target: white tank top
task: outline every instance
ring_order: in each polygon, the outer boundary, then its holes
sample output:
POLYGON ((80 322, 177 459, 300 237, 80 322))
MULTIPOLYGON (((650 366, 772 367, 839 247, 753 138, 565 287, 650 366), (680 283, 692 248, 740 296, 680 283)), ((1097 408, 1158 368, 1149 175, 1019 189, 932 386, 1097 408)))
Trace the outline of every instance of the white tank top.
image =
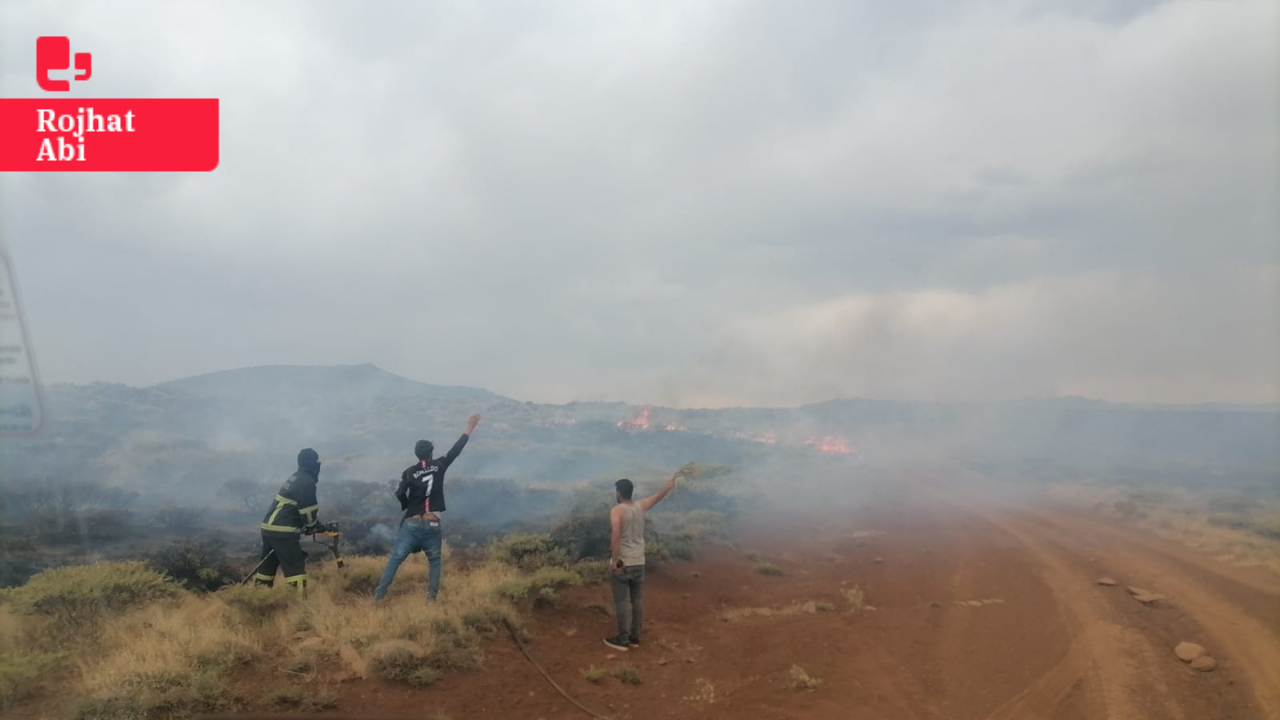
POLYGON ((644 526, 645 512, 640 506, 633 504, 623 504, 623 512, 621 534, 621 542, 619 556, 625 566, 641 566, 645 565, 644 542, 644 526))

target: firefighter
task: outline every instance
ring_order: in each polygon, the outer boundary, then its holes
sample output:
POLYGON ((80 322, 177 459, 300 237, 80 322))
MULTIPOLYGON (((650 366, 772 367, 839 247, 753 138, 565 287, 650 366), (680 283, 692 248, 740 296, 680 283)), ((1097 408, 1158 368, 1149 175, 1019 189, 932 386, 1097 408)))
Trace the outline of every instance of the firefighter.
POLYGON ((262 563, 254 575, 255 585, 271 587, 277 570, 282 570, 285 582, 299 592, 304 592, 306 585, 305 561, 306 553, 301 549, 300 536, 324 530, 318 519, 316 486, 321 465, 318 454, 314 449, 306 448, 299 452, 297 459, 298 469, 284 484, 276 496, 261 525, 262 545, 262 563))

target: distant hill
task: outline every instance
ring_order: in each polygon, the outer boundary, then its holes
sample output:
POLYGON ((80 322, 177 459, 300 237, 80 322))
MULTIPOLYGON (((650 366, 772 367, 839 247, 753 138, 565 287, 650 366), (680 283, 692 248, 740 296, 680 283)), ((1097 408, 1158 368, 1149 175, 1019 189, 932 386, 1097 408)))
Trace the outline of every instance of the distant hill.
POLYGON ((468 414, 482 412, 484 421, 456 473, 542 483, 660 472, 694 459, 780 475, 928 462, 960 464, 990 474, 1030 481, 1093 478, 1138 482, 1213 483, 1280 491, 1280 408, 1270 407, 1118 405, 1076 398, 1000 403, 909 403, 854 399, 787 408, 676 409, 616 403, 541 404, 514 400, 483 389, 426 384, 366 364, 335 366, 268 366, 218 372, 140 388, 117 384, 55 385, 46 389, 46 427, 37 437, 0 440, 0 464, 5 482, 34 483, 57 477, 88 476, 99 482, 142 489, 152 501, 192 503, 232 476, 279 480, 291 471, 296 450, 310 445, 322 453, 325 477, 386 481, 411 462, 414 441, 431 438, 442 452, 458 435, 468 414))
POLYGON ((480 402, 506 399, 487 390, 457 386, 431 385, 400 376, 367 363, 356 365, 317 366, 263 366, 215 372, 162 383, 151 387, 160 390, 173 390, 193 394, 234 398, 250 397, 288 401, 311 394, 322 393, 332 400, 337 398, 367 401, 385 398, 426 397, 436 399, 480 402))

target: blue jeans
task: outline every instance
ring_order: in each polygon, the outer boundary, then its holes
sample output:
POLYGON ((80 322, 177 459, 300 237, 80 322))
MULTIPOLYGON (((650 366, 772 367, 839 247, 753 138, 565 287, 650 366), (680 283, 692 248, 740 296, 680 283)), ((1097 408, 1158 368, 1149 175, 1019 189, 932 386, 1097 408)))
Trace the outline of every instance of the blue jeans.
POLYGON ((384 572, 374 595, 375 600, 383 600, 400 566, 408 556, 420 550, 426 554, 429 563, 427 600, 435 600, 438 592, 442 565, 442 531, 439 522, 420 519, 406 519, 401 526, 384 572))

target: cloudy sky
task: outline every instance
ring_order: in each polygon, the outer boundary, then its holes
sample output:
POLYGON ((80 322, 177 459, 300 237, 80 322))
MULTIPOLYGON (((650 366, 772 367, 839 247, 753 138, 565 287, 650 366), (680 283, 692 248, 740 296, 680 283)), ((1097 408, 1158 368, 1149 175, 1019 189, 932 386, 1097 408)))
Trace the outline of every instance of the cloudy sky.
POLYGON ((95 59, 92 81, 73 84, 72 97, 220 97, 222 163, 213 174, 7 174, 0 177, 0 229, 14 261, 43 380, 145 384, 234 366, 371 362, 422 381, 480 386, 534 401, 609 399, 682 405, 795 404, 843 396, 934 400, 1080 395, 1127 402, 1280 402, 1280 51, 1280 5, 1272 0, 1034 0, 999 2, 720 2, 44 2, 9 0, 0 5, 0 97, 35 97, 35 37, 62 34, 95 59))

